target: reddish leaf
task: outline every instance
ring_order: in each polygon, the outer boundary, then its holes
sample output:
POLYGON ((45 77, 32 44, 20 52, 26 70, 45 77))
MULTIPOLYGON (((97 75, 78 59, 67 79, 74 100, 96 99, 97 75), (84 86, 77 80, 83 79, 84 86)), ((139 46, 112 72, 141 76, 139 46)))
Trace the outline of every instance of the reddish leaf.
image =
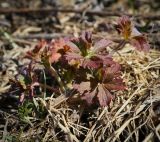
POLYGON ((107 88, 109 90, 125 90, 126 88, 124 85, 122 81, 118 83, 119 82, 112 81, 114 82, 109 82, 105 84, 104 83, 105 88, 107 88))
POLYGON ((57 62, 61 56, 61 55, 62 54, 58 53, 52 51, 52 53, 49 59, 49 62, 52 63, 57 62))
POLYGON ((100 52, 104 50, 106 46, 110 45, 112 41, 103 39, 99 41, 93 45, 92 44, 92 39, 91 32, 84 32, 81 37, 77 38, 75 38, 65 43, 67 47, 68 45, 69 49, 64 56, 65 57, 67 61, 74 63, 73 61, 74 60, 78 60, 75 63, 79 62, 79 66, 83 67, 84 68, 99 68, 100 66, 104 66, 101 64, 111 64, 111 60, 113 63, 113 60, 108 56, 108 52, 105 50, 103 53, 103 54, 97 52, 100 52))
POLYGON ((82 95, 82 99, 86 101, 89 105, 93 103, 92 102, 93 99, 96 95, 97 89, 94 89, 94 91, 85 93, 83 97, 82 95))
POLYGON ((96 55, 98 58, 102 60, 104 66, 109 66, 115 63, 113 60, 113 58, 108 55, 103 56, 105 55, 96 55))
POLYGON ((110 92, 101 85, 99 85, 98 88, 98 92, 97 96, 100 104, 101 106, 105 106, 109 105, 109 104, 113 97, 112 96, 110 92))
POLYGON ((133 45, 137 50, 141 51, 148 52, 150 48, 149 44, 148 44, 146 39, 134 26, 132 22, 129 18, 128 16, 123 16, 121 17, 120 17, 117 23, 116 28, 119 33, 123 36, 125 40, 129 41, 131 45, 133 45))
POLYGON ((116 30, 120 33, 118 34, 121 34, 124 38, 124 39, 128 40, 130 38, 132 31, 132 23, 128 16, 124 16, 126 15, 123 16, 118 19, 117 25, 115 25, 116 30))
POLYGON ((49 62, 52 63, 57 62, 61 56, 61 54, 57 52, 61 49, 65 49, 64 48, 66 44, 66 43, 64 39, 60 39, 58 40, 53 40, 49 45, 48 44, 49 48, 48 50, 50 51, 48 51, 50 55, 49 56, 49 62))
POLYGON ((44 49, 46 47, 47 43, 45 40, 40 41, 36 46, 35 46, 33 50, 27 52, 27 53, 26 57, 31 58, 36 60, 40 60, 40 51, 44 49))
POLYGON ((73 87, 75 89, 82 95, 85 91, 90 91, 91 87, 90 89, 90 82, 89 81, 87 82, 83 82, 79 84, 74 84, 73 87))
POLYGON ((120 65, 117 63, 114 64, 107 68, 106 69, 103 74, 104 74, 103 77, 103 83, 105 87, 109 90, 122 90, 126 89, 125 85, 124 84, 122 78, 121 80, 120 65))
POLYGON ((112 64, 111 65, 111 66, 106 69, 106 74, 115 74, 119 72, 121 68, 120 66, 121 65, 115 62, 112 64))
POLYGON ((93 61, 89 59, 85 59, 81 65, 85 68, 93 68, 91 69, 95 68, 98 68, 100 65, 98 61, 93 61))
POLYGON ((71 41, 67 41, 66 44, 72 52, 79 53, 80 53, 80 51, 78 47, 72 42, 71 41))
POLYGON ((68 52, 67 52, 65 56, 68 61, 75 60, 79 60, 84 58, 80 55, 76 53, 68 52))
POLYGON ((101 40, 95 43, 93 51, 96 53, 101 52, 103 50, 112 43, 110 40, 102 39, 101 40))
POLYGON ((131 40, 131 45, 133 45, 136 49, 140 51, 149 52, 150 47, 146 39, 144 38, 146 37, 140 36, 135 36, 137 37, 133 37, 131 40))
POLYGON ((81 37, 84 41, 88 43, 92 43, 92 33, 89 31, 86 32, 86 31, 82 33, 81 37))

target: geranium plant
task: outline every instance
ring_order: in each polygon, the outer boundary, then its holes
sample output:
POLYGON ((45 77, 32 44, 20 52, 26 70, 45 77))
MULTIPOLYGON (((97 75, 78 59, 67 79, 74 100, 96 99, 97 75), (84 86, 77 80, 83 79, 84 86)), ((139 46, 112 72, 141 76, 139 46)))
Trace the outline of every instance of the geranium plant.
MULTIPOLYGON (((55 83, 46 82, 46 86, 49 86, 51 88, 57 88, 56 93, 64 95, 69 95, 72 90, 73 94, 78 95, 80 99, 90 105, 94 103, 98 104, 101 106, 107 106, 115 96, 114 97, 113 91, 123 90, 127 88, 126 87, 123 81, 121 74, 121 65, 114 60, 108 49, 113 46, 113 41, 104 38, 99 40, 95 42, 92 37, 92 32, 83 32, 81 36, 77 38, 76 37, 70 38, 64 38, 53 40, 48 42, 44 40, 39 43, 35 48, 27 53, 26 57, 30 59, 31 63, 29 64, 28 69, 24 69, 26 73, 21 75, 22 80, 17 80, 11 82, 17 85, 21 91, 20 92, 20 101, 23 102, 28 93, 28 95, 33 98, 34 94, 35 86, 41 87, 42 82, 38 81, 38 79, 34 70, 33 65, 35 66, 38 64, 42 65, 47 73, 48 71, 48 77, 53 78, 55 83)), ((139 32, 135 27, 129 17, 125 16, 120 17, 115 27, 119 34, 124 38, 115 49, 118 50, 124 47, 126 42, 128 42, 138 50, 148 52, 149 50, 149 45, 144 35, 139 32)))

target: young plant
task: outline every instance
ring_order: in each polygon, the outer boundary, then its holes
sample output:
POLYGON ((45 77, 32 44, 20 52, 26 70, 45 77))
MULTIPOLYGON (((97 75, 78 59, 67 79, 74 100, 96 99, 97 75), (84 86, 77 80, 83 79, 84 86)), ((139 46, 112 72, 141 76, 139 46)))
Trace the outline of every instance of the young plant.
MULTIPOLYGON (((49 82, 46 82, 46 86, 49 86, 51 88, 59 88, 57 93, 67 96, 72 94, 81 98, 81 101, 85 101, 89 105, 97 103, 101 106, 107 106, 114 98, 113 91, 123 90, 126 88, 121 75, 121 67, 119 63, 115 62, 113 58, 108 49, 112 46, 113 41, 105 39, 100 40, 95 42, 92 38, 91 32, 83 32, 81 36, 77 38, 68 38, 53 40, 49 42, 43 40, 32 50, 27 53, 27 56, 31 61, 29 68, 26 73, 22 75, 23 77, 22 81, 16 80, 15 84, 21 88, 23 96, 30 94, 29 96, 33 97, 34 93, 34 87, 42 83, 37 81, 34 76, 36 76, 35 72, 30 73, 32 64, 39 64, 44 66, 46 72, 48 72, 48 78, 52 78, 56 80, 57 83, 51 86, 49 82), (25 81, 28 77, 30 81, 25 81)), ((140 51, 149 52, 149 45, 146 39, 134 26, 131 20, 126 16, 122 16, 118 21, 116 26, 115 26, 120 35, 122 35, 124 39, 117 47, 116 50, 124 47, 126 41, 128 42, 140 51)), ((72 97, 69 98, 72 99, 72 97)))
MULTIPOLYGON (((67 51, 65 55, 64 55, 66 60, 68 61, 69 65, 73 65, 77 64, 77 70, 82 69, 80 70, 85 70, 84 75, 85 73, 85 78, 75 76, 75 79, 73 87, 81 97, 82 99, 87 101, 88 104, 99 102, 100 106, 105 106, 109 104, 112 99, 113 98, 111 93, 109 92, 112 90, 124 90, 125 88, 124 84, 121 78, 120 69, 120 65, 114 61, 107 51, 107 48, 112 42, 108 40, 102 39, 94 44, 92 38, 91 33, 87 32, 84 32, 81 37, 77 38, 79 39, 74 39, 68 42, 67 43, 68 46, 70 50, 67 51)), ((79 76, 81 76, 82 72, 79 76)))
POLYGON ((32 62, 27 66, 29 67, 24 67, 24 68, 20 70, 19 74, 16 75, 15 80, 11 79, 10 80, 12 87, 10 88, 15 90, 16 91, 12 91, 10 92, 15 93, 19 95, 19 99, 20 103, 24 103, 23 102, 25 98, 25 97, 30 98, 32 98, 34 96, 35 92, 35 88, 39 86, 38 76, 37 75, 35 71, 34 72, 34 68, 32 62))
POLYGON ((115 27, 119 34, 123 36, 124 40, 127 41, 138 50, 141 51, 148 52, 150 48, 150 47, 147 41, 145 36, 138 31, 134 25, 134 24, 128 16, 124 16, 120 17, 116 25, 115 26, 115 27))

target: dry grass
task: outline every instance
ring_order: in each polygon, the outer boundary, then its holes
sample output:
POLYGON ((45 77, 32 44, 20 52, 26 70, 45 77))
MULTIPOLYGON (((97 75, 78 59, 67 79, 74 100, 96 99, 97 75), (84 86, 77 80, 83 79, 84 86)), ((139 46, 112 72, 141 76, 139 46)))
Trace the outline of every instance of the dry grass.
POLYGON ((47 109, 48 114, 44 120, 39 123, 35 122, 27 131, 22 133, 20 137, 20 141, 27 141, 27 138, 30 139, 37 137, 43 137, 42 141, 46 142, 51 141, 82 141, 86 142, 90 141, 94 141, 98 142, 103 141, 109 142, 112 141, 124 141, 126 142, 131 141, 138 142, 143 140, 146 142, 160 140, 160 97, 160 80, 159 76, 160 62, 160 51, 151 50, 149 54, 144 54, 133 50, 127 46, 117 54, 114 55, 116 60, 122 64, 123 73, 123 77, 125 81, 128 88, 125 92, 115 92, 116 98, 109 107, 99 108, 83 108, 77 105, 73 107, 66 101, 68 98, 63 99, 63 97, 41 99, 37 98, 36 101, 39 105, 43 105, 47 109))

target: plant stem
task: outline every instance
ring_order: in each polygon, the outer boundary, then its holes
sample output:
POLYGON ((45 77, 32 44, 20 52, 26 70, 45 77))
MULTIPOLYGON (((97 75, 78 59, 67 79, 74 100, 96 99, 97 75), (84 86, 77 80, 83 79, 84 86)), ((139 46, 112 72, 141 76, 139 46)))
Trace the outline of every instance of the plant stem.
POLYGON ((60 86, 60 90, 62 94, 66 94, 66 91, 63 83, 60 77, 54 68, 50 65, 45 67, 50 71, 50 72, 53 77, 55 77, 60 86))
POLYGON ((111 52, 111 56, 113 54, 124 47, 127 42, 124 40, 123 40, 115 47, 117 48, 114 48, 111 52))

